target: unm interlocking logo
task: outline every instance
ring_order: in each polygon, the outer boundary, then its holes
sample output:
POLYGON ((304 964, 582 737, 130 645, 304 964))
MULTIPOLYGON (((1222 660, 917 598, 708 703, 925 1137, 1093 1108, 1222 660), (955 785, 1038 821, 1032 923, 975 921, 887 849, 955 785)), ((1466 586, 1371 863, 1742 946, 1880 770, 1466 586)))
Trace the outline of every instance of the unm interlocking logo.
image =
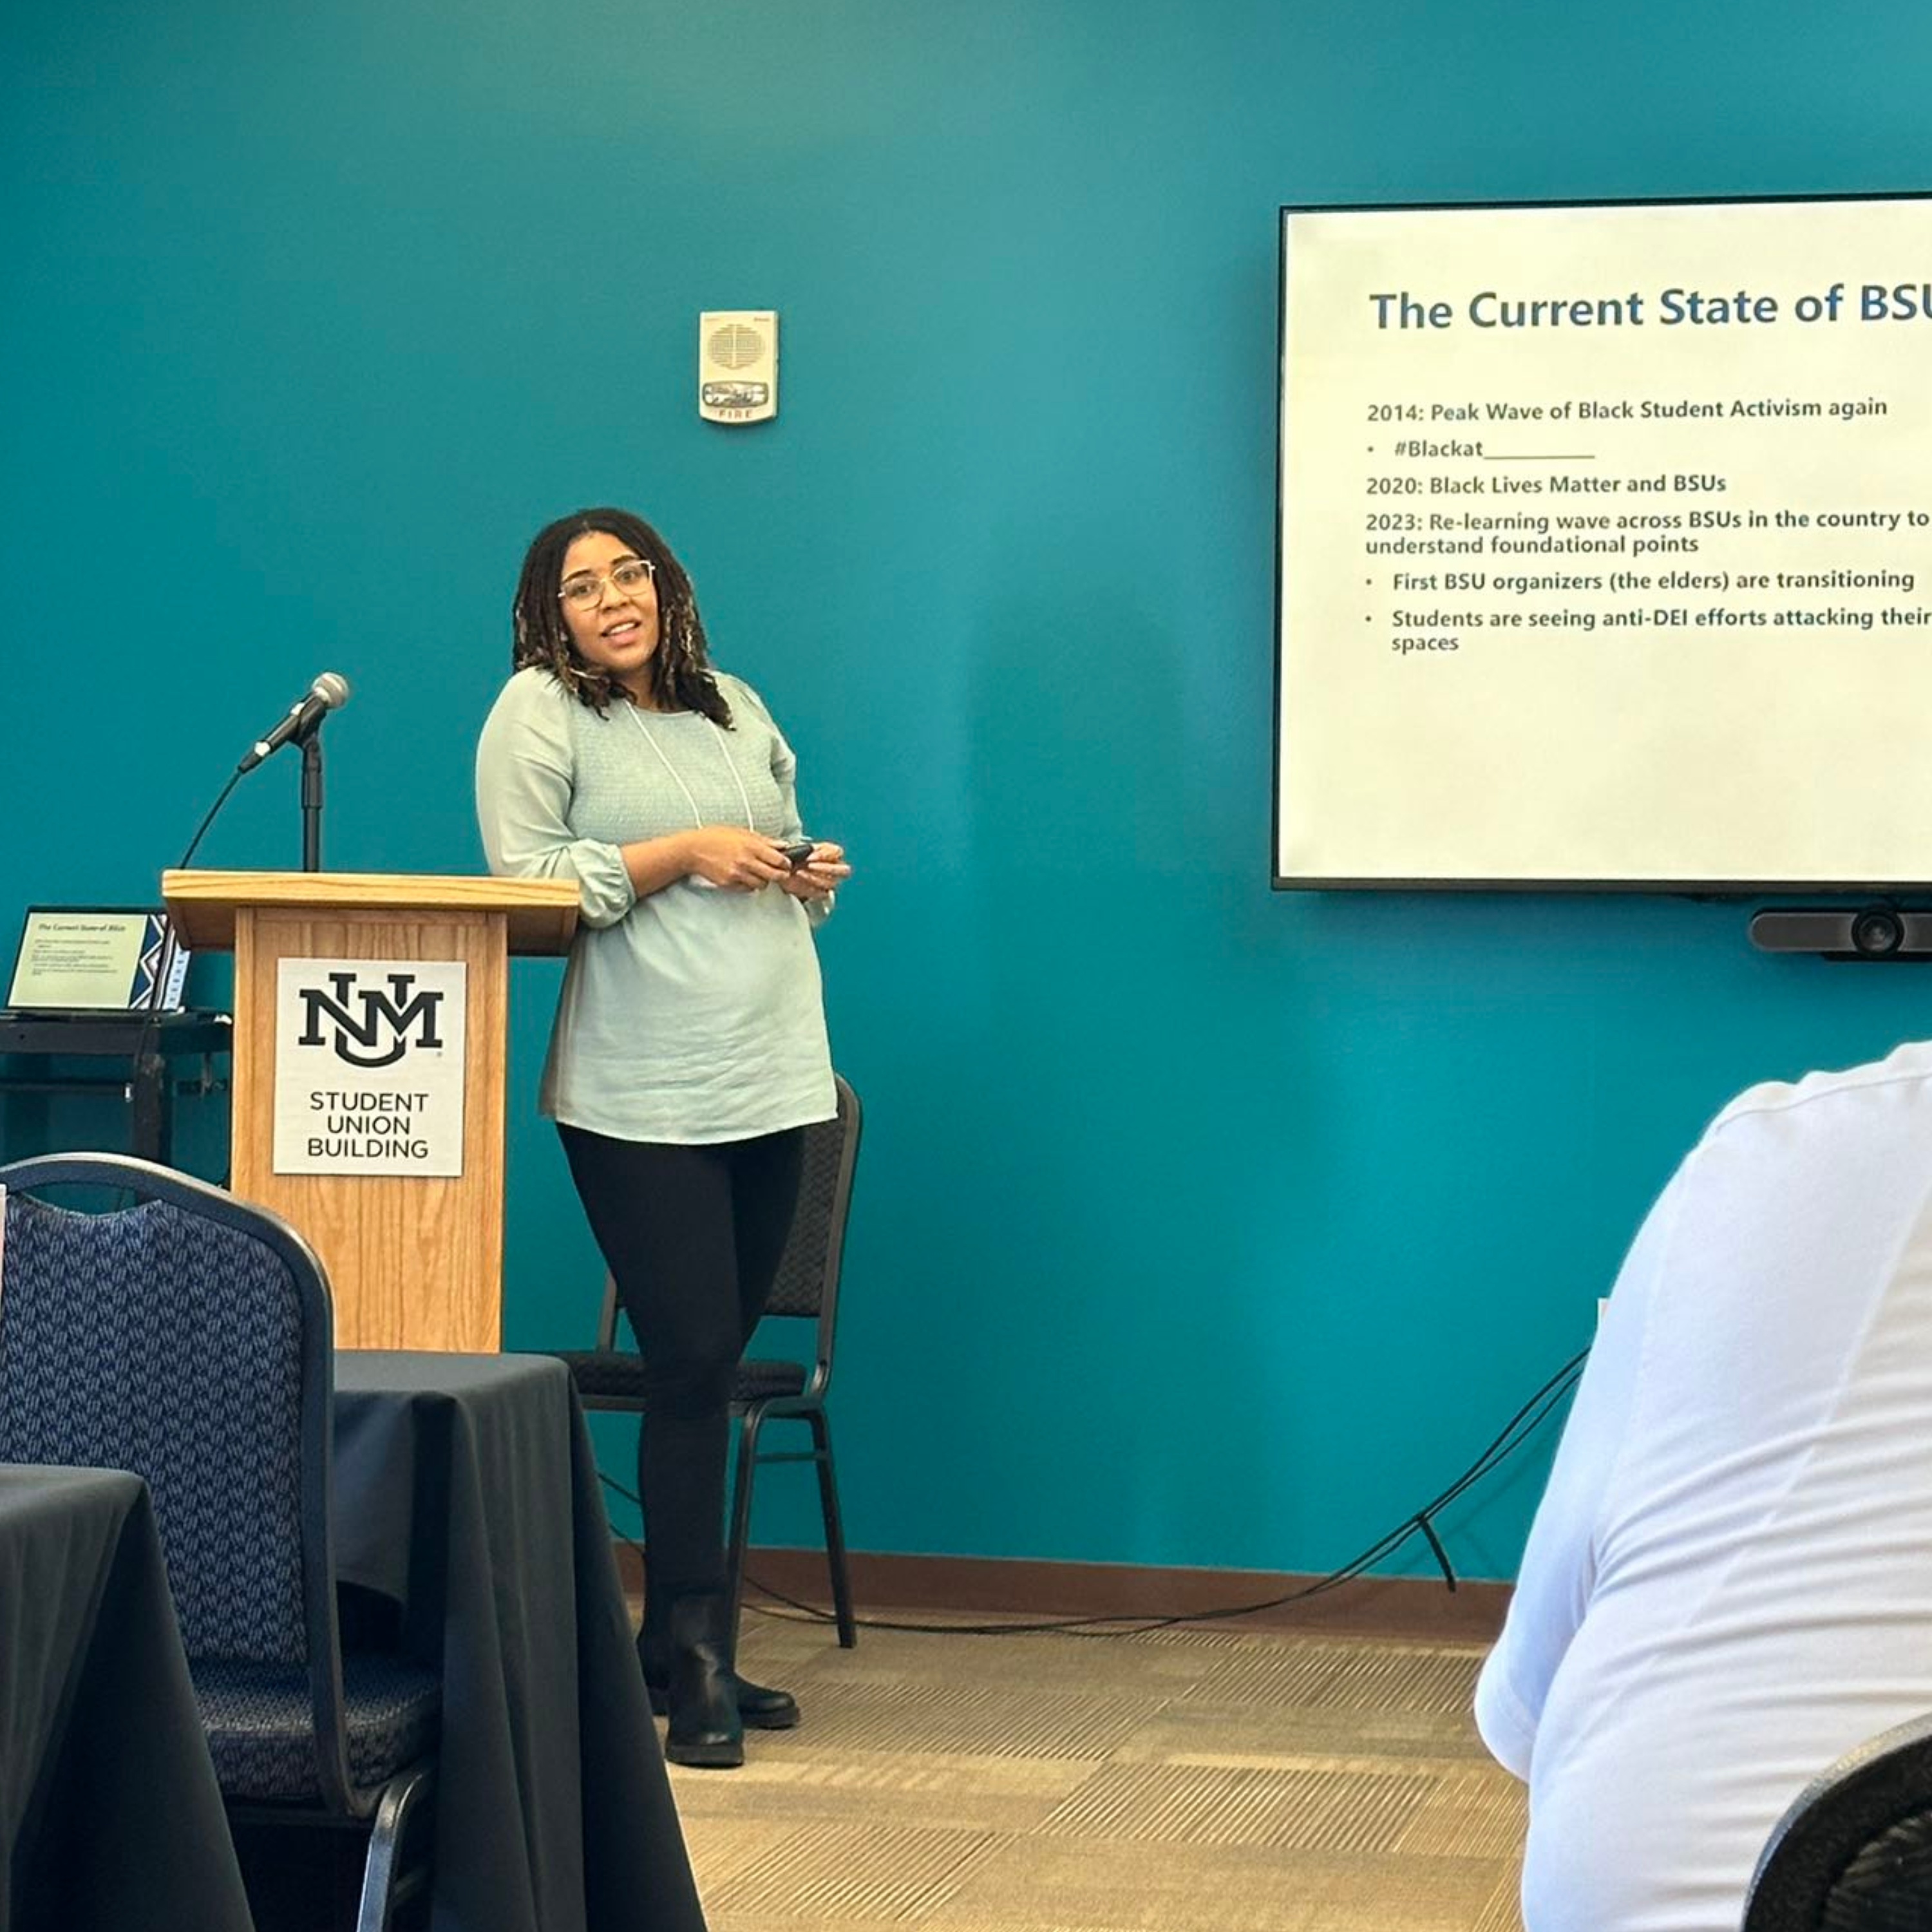
POLYGON ((356 986, 359 976, 353 971, 331 971, 325 976, 333 992, 311 986, 298 988, 304 1012, 304 1026, 298 1042, 303 1046, 330 1046, 338 1058, 358 1068, 374 1069, 392 1065, 407 1052, 412 1027, 416 1046, 439 1049, 444 1043, 436 1028, 443 992, 428 989, 413 992, 415 974, 400 971, 384 974, 387 989, 356 986), (324 1016, 334 1023, 333 1038, 325 1036, 324 1016), (360 1017, 351 1006, 352 998, 360 1002, 360 1017))

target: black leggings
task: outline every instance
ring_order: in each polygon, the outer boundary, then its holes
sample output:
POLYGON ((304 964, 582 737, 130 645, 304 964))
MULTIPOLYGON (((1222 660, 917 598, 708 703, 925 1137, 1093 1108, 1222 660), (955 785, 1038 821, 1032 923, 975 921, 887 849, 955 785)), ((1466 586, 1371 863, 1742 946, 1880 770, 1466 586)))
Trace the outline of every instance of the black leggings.
POLYGON ((716 1592, 724 1586, 722 1525, 730 1399, 735 1369, 768 1298, 796 1210, 804 1134, 801 1127, 741 1141, 698 1146, 626 1142, 560 1123, 559 1131, 576 1188, 644 1356, 646 1412, 640 1442, 638 1478, 645 1514, 651 1595, 660 1607, 682 1594, 716 1592))

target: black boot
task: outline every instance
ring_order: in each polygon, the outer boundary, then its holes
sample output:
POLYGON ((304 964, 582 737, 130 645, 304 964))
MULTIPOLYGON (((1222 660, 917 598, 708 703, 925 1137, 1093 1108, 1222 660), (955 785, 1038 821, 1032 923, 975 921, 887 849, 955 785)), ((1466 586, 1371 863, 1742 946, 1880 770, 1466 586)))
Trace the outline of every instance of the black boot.
MULTIPOLYGON (((780 1688, 761 1685, 742 1678, 734 1671, 730 1673, 742 1724, 750 1729, 776 1730, 796 1727, 800 1721, 800 1709, 794 1695, 780 1688)), ((668 1708, 668 1678, 656 1678, 646 1672, 646 1685, 652 1714, 664 1716, 668 1708)))
POLYGON ((666 1756, 674 1763, 700 1768, 735 1768, 744 1763, 742 1729, 730 1664, 728 1602, 723 1595, 714 1593, 677 1598, 670 1609, 668 1632, 670 1652, 667 1697, 669 1722, 664 1748, 666 1756))
MULTIPOLYGON (((775 1730, 796 1727, 801 1720, 795 1698, 784 1689, 757 1684, 740 1676, 734 1669, 731 1672, 741 1722, 747 1728, 775 1730)), ((647 1594, 644 1622, 638 1638, 638 1652, 653 1714, 662 1716, 667 1712, 671 1652, 665 1614, 653 1617, 647 1594)))

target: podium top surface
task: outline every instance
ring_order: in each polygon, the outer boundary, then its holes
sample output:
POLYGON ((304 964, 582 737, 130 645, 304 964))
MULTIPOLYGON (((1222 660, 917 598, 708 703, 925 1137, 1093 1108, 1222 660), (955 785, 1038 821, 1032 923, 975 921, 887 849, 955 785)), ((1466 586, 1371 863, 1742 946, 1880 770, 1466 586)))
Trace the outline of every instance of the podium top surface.
POLYGON ((275 908, 324 916, 349 912, 383 912, 400 917, 452 913, 495 913, 507 916, 508 951, 526 956, 566 952, 576 928, 579 892, 573 881, 438 875, 190 870, 169 870, 162 874, 161 890, 182 943, 192 950, 224 951, 233 948, 236 914, 243 909, 275 908))

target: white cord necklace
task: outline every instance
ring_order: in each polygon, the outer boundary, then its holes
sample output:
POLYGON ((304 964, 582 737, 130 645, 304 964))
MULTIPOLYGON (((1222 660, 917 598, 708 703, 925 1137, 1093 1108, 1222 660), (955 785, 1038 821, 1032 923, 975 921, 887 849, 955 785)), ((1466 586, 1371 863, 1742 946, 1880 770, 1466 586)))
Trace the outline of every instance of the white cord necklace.
MULTIPOLYGON (((685 797, 697 828, 702 830, 705 822, 692 792, 642 719, 639 707, 634 704, 627 706, 628 712, 662 764, 685 797)), ((756 831, 754 816, 744 784, 730 754, 728 746, 716 722, 706 716, 705 721, 718 740, 722 755, 739 794, 748 830, 756 831)))

